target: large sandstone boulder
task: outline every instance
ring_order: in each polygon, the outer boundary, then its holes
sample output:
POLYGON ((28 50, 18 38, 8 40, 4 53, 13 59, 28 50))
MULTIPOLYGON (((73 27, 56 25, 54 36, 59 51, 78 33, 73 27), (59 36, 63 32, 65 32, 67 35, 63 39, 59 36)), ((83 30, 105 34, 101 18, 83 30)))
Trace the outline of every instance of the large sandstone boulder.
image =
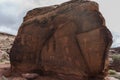
POLYGON ((97 3, 91 1, 81 0, 74 0, 62 4, 57 6, 58 5, 47 7, 39 8, 29 11, 24 19, 24 21, 21 26, 19 30, 13 46, 10 53, 11 68, 13 72, 28 73, 37 73, 41 75, 41 77, 37 80, 91 80, 96 80, 99 78, 103 79, 107 68, 107 53, 110 46, 112 42, 112 38, 111 34, 107 28, 106 28, 104 19, 99 11, 97 3))

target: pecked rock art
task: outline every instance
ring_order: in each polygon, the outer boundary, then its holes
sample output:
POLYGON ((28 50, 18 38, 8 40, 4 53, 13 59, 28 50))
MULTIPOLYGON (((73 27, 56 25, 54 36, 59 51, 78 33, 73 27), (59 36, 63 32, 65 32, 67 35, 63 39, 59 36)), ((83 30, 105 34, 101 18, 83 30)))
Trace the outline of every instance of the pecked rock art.
POLYGON ((67 2, 60 5, 50 6, 49 7, 37 8, 30 11, 27 14, 24 18, 24 20, 20 28, 19 29, 18 33, 10 52, 10 56, 11 68, 12 72, 27 73, 38 73, 41 77, 37 80, 95 80, 103 80, 105 76, 107 69, 107 54, 108 50, 111 45, 112 41, 112 37, 110 32, 105 25, 105 21, 103 17, 99 11, 98 4, 92 1, 82 0, 74 0, 67 2))

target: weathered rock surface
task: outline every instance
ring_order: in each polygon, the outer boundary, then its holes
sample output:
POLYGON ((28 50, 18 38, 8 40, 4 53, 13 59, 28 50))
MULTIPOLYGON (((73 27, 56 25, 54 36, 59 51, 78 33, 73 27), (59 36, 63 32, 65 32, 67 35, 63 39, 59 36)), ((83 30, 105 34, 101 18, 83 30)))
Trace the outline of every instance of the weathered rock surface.
POLYGON ((112 38, 111 34, 107 28, 106 28, 104 19, 99 11, 97 3, 91 1, 81 0, 75 0, 68 2, 62 4, 58 6, 53 6, 41 8, 39 8, 29 11, 24 19, 24 21, 20 28, 17 36, 15 40, 12 48, 10 54, 11 68, 13 72, 26 73, 39 73, 41 77, 37 80, 103 80, 107 67, 107 53, 110 46, 112 42, 112 38))

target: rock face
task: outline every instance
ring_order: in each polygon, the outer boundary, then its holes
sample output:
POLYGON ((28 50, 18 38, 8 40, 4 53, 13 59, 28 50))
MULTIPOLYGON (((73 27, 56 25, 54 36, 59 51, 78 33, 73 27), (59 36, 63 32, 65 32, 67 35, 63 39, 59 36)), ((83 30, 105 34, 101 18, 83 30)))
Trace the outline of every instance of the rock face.
POLYGON ((82 0, 74 0, 62 4, 57 6, 58 5, 47 7, 39 8, 29 11, 24 19, 24 21, 21 26, 10 53, 11 68, 13 72, 28 73, 28 72, 33 73, 38 73, 42 76, 37 80, 92 80, 96 80, 100 78, 100 80, 102 80, 106 71, 107 65, 107 53, 110 46, 112 42, 112 38, 111 34, 107 28, 106 28, 104 19, 98 9, 98 4, 94 2, 90 1, 82 0))

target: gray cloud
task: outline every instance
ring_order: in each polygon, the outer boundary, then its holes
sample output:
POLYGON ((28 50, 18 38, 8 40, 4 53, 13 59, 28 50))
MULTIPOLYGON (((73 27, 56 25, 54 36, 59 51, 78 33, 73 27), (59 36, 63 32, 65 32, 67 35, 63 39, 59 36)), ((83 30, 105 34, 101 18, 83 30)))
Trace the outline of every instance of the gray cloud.
POLYGON ((10 3, 6 1, 7 2, 0 3, 0 31, 5 32, 12 33, 13 34, 17 33, 14 31, 16 28, 16 24, 17 24, 20 22, 17 23, 17 18, 18 18, 16 14, 15 13, 17 9, 15 6, 17 6, 13 3, 10 3))
POLYGON ((51 0, 43 0, 45 1, 37 0, 0 0, 0 31, 10 33, 12 34, 16 34, 19 27, 22 22, 23 18, 28 10, 32 9, 36 7, 39 7, 51 5, 58 3, 59 4, 65 1, 69 1, 67 0, 56 0, 58 1, 53 0, 49 1, 51 0))

